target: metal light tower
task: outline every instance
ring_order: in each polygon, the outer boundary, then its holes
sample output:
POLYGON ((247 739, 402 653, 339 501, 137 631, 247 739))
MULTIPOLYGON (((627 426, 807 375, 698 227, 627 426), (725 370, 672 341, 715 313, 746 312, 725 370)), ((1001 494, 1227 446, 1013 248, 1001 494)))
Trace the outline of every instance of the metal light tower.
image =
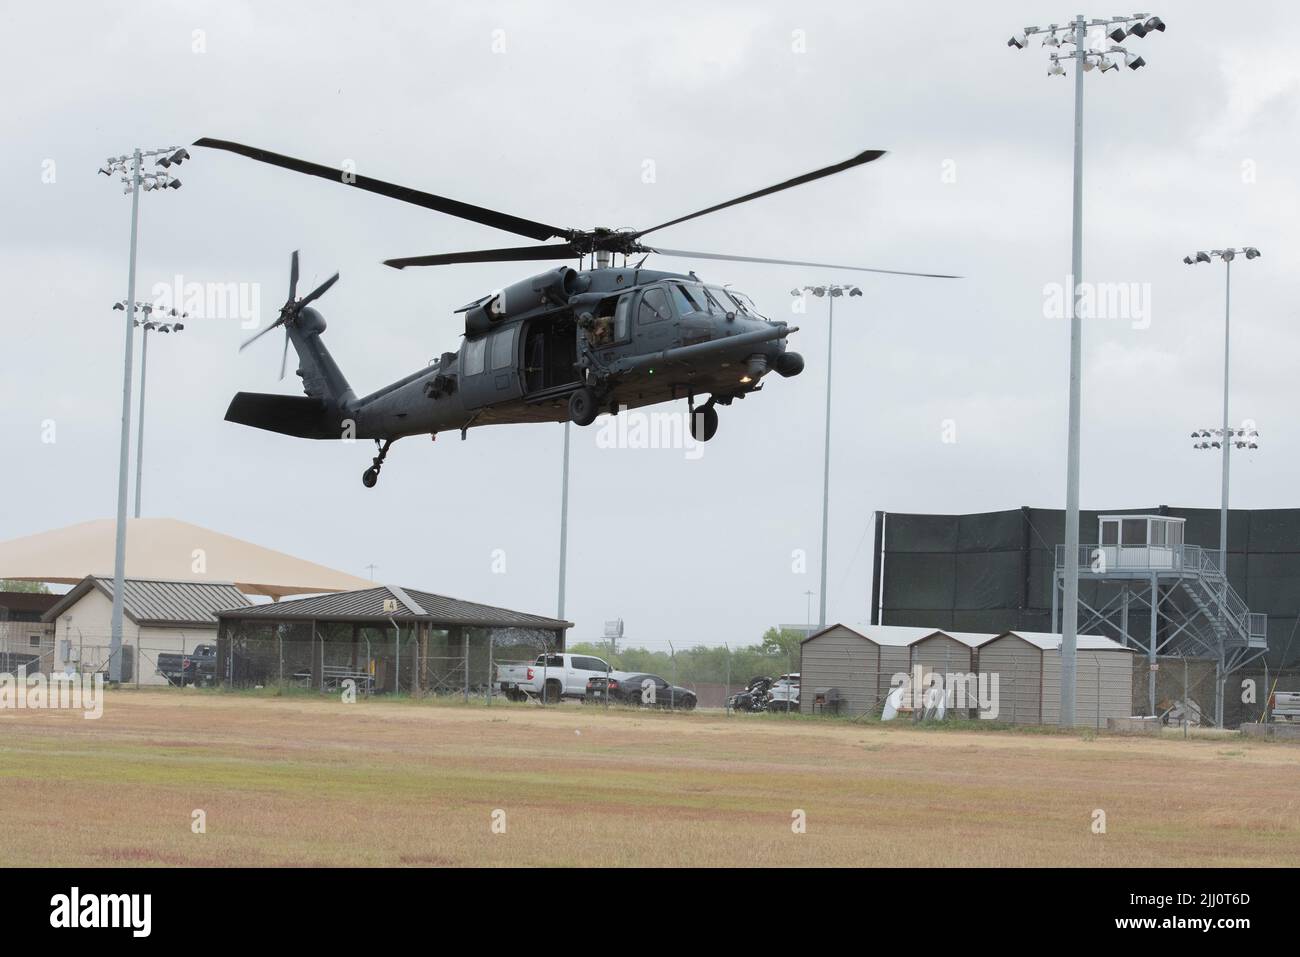
POLYGON ((120 683, 122 669, 121 654, 124 604, 128 466, 129 462, 133 334, 135 322, 135 282, 138 227, 139 195, 142 188, 148 191, 181 187, 181 182, 164 173, 146 172, 141 169, 144 158, 155 157, 156 165, 166 168, 173 164, 178 165, 190 155, 184 149, 169 147, 165 149, 144 150, 137 148, 129 155, 109 158, 99 172, 106 176, 118 174, 123 185, 123 192, 132 196, 127 296, 123 306, 126 314, 123 388, 116 525, 114 588, 112 609, 109 670, 109 682, 120 683))
POLYGON ((819 629, 826 628, 829 491, 830 435, 832 396, 833 326, 833 299, 846 294, 851 297, 863 295, 861 289, 855 285, 827 284, 792 290, 791 295, 798 298, 810 292, 817 297, 826 297, 828 304, 828 327, 826 405, 824 447, 823 501, 822 516, 819 615, 819 629))
MULTIPOLYGON (((145 319, 134 319, 133 326, 142 328, 142 341, 139 410, 136 445, 137 449, 137 461, 135 489, 134 518, 141 518, 142 484, 142 464, 143 460, 148 334, 151 330, 165 333, 180 332, 185 329, 184 321, 189 315, 171 308, 161 320, 153 318, 154 306, 147 302, 135 302, 135 311, 144 314, 145 319)), ((128 303, 124 300, 113 305, 114 310, 125 310, 128 303)))
POLYGON ((1043 35, 1042 45, 1053 48, 1048 76, 1063 76, 1066 72, 1061 60, 1075 59, 1072 258, 1070 281, 1073 286, 1070 311, 1071 333, 1070 353, 1064 587, 1061 658, 1060 725, 1073 726, 1075 717, 1077 621, 1078 613, 1080 428, 1081 386, 1082 210, 1083 104, 1083 76, 1096 68, 1102 74, 1118 69, 1120 57, 1132 71, 1141 68, 1146 62, 1117 44, 1127 37, 1144 37, 1149 32, 1167 29, 1159 16, 1138 15, 1090 20, 1079 14, 1068 25, 1030 26, 1008 39, 1007 46, 1024 50, 1030 36, 1043 35), (1089 33, 1094 29, 1113 42, 1106 51, 1089 44, 1089 33), (1073 52, 1059 52, 1065 44, 1074 46, 1073 52))
POLYGON ((1258 431, 1231 428, 1229 419, 1230 299, 1231 265, 1238 254, 1251 261, 1262 255, 1256 247, 1244 247, 1202 251, 1183 257, 1184 264, 1210 263, 1216 257, 1225 264, 1225 295, 1223 409, 1222 429, 1216 430, 1200 430, 1191 437, 1202 440, 1194 448, 1222 448, 1222 458, 1220 536, 1220 570, 1227 582, 1227 544, 1229 497, 1230 449, 1234 444, 1239 448, 1257 448, 1258 431), (1212 434, 1217 438, 1208 442, 1212 434))
POLYGON ((562 480, 562 495, 557 614, 557 619, 565 621, 567 550, 567 531, 569 488, 570 432, 570 422, 566 421, 564 425, 562 480))

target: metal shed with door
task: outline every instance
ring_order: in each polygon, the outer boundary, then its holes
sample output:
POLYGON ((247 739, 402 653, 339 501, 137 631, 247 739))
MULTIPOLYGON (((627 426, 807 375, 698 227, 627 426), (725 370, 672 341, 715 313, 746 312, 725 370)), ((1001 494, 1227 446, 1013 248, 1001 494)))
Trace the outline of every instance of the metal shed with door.
MULTIPOLYGON (((1021 631, 1006 631, 981 643, 975 651, 981 686, 996 679, 998 703, 997 720, 1013 723, 1054 725, 1059 722, 1061 634, 1021 631)), ((1129 717, 1133 712, 1132 683, 1133 651, 1108 638, 1094 635, 1078 635, 1077 640, 1076 690, 1076 725, 1101 728, 1110 717, 1129 717)))

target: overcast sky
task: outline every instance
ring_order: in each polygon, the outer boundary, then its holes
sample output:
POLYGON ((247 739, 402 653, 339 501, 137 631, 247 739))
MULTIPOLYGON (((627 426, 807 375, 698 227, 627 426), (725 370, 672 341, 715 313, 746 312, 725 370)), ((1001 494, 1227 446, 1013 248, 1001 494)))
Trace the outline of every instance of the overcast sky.
MULTIPOLYGON (((126 296, 129 197, 95 170, 107 156, 209 136, 237 140, 527 217, 568 226, 647 226, 876 147, 891 151, 880 162, 656 234, 669 247, 962 274, 951 281, 652 258, 650 265, 736 284, 776 318, 791 315, 790 288, 818 281, 860 281, 866 296, 836 303, 828 618, 851 623, 868 620, 873 510, 959 512, 1064 504, 1068 322, 1050 314, 1050 284, 1064 284, 1070 261, 1072 78, 1047 77, 1047 49, 1008 50, 1013 29, 1067 19, 1075 10, 1035 4, 661 2, 643 6, 545 3, 218 3, 7 4, 0 16, 0 74, 4 80, 0 236, 6 343, 0 407, 5 453, 0 539, 115 514, 123 335, 112 301, 126 296)), ((1233 459, 1236 507, 1298 506, 1296 226, 1300 145, 1300 11, 1294 3, 1182 3, 1161 13, 1169 31, 1130 42, 1149 66, 1086 76, 1084 279, 1136 293, 1129 314, 1086 322, 1082 496, 1084 508, 1218 505, 1219 460, 1191 449, 1190 432, 1221 417, 1224 267, 1181 264, 1195 248, 1257 245, 1264 257, 1234 266, 1232 420, 1258 424, 1262 448, 1233 459)), ((396 443, 377 489, 360 484, 372 447, 280 437, 222 421, 234 391, 296 391, 294 375, 277 384, 280 338, 271 335, 239 355, 240 321, 207 316, 150 345, 144 513, 193 522, 350 572, 413 587, 550 615, 556 607, 562 425, 494 427, 396 443)), ((568 610, 578 639, 599 636, 604 619, 624 617, 629 640, 650 646, 755 642, 769 624, 803 621, 818 574, 827 334, 824 301, 812 300, 793 341, 808 369, 722 411, 719 432, 698 460, 676 450, 598 448, 596 426, 573 432, 568 610)), ((382 258, 524 243, 515 236, 223 153, 192 148, 179 190, 142 195, 137 298, 161 282, 242 283, 260 291, 263 322, 284 300, 290 251, 300 248, 305 283, 343 273, 319 306, 330 324, 324 340, 360 395, 458 347, 461 304, 544 268, 506 264, 392 271, 382 258)))

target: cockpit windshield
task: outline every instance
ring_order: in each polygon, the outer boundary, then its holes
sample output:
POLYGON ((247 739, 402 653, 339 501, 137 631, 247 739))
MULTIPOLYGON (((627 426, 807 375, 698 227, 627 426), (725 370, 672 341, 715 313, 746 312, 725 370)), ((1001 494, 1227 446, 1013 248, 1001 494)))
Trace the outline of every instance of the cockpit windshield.
POLYGON ((727 290, 733 300, 736 301, 745 314, 757 318, 766 318, 759 311, 751 298, 742 292, 734 289, 727 290))
POLYGON ((707 313, 725 318, 728 314, 764 318, 749 297, 735 290, 698 283, 674 282, 671 286, 680 312, 684 314, 690 312, 707 313))

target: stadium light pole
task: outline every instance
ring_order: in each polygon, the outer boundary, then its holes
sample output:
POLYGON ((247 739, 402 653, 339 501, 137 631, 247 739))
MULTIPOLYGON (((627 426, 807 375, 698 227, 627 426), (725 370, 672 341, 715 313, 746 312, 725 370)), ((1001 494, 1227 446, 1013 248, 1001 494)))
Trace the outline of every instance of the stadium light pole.
POLYGON ((128 155, 109 158, 98 172, 106 176, 119 175, 125 193, 132 196, 127 296, 123 306, 126 317, 125 330, 124 365, 114 567, 114 590, 112 606, 109 670, 109 682, 120 683, 122 670, 121 654, 123 625, 128 477, 130 433, 133 333, 136 307, 135 290, 139 204, 139 191, 181 187, 180 181, 165 173, 142 171, 144 158, 155 157, 155 164, 165 169, 188 158, 188 152, 175 146, 162 149, 144 150, 136 148, 128 155))
POLYGON ((1230 338, 1230 287, 1232 263, 1239 254, 1250 260, 1259 258, 1261 252, 1255 247, 1217 249, 1209 252, 1200 251, 1184 257, 1183 262, 1188 265, 1211 262, 1216 258, 1225 264, 1224 362, 1222 428, 1217 430, 1199 430, 1192 437, 1201 441, 1192 447, 1199 449, 1222 448, 1220 536, 1219 547, 1220 569, 1227 584, 1227 543, 1229 500, 1230 450, 1234 444, 1239 448, 1257 448, 1257 430, 1233 429, 1230 425, 1229 412, 1230 338), (1218 440, 1210 441, 1213 434, 1218 440))
POLYGON ((1061 60, 1075 59, 1072 245, 1070 315, 1070 341, 1064 590, 1062 613, 1060 725, 1073 726, 1075 722, 1078 606, 1081 367, 1082 231, 1083 75, 1096 69, 1102 74, 1119 69, 1119 56, 1132 71, 1145 66, 1145 59, 1130 53, 1118 43, 1129 36, 1143 37, 1153 31, 1165 32, 1166 26, 1160 18, 1143 14, 1089 20, 1080 13, 1067 25, 1052 24, 1045 28, 1029 26, 1006 41, 1009 48, 1024 49, 1032 36, 1043 35, 1042 45, 1053 48, 1048 76, 1064 76, 1066 72, 1061 60), (1089 31, 1099 29, 1113 43, 1107 50, 1095 49, 1089 45, 1089 31), (1073 52, 1059 52, 1063 44, 1073 45, 1073 52))
POLYGON ((862 291, 857 285, 832 283, 815 286, 805 286, 791 291, 792 297, 801 298, 810 292, 818 298, 827 297, 828 307, 828 320, 827 369, 822 518, 821 541, 819 616, 819 630, 826 628, 829 491, 830 433, 832 390, 833 299, 846 294, 851 297, 862 296, 862 291))
MULTIPOLYGON (((142 339, 139 408, 136 445, 137 453, 135 488, 134 515, 137 519, 141 517, 142 489, 142 469, 144 438, 145 408, 147 373, 147 355, 148 335, 151 330, 165 333, 180 332, 185 329, 184 321, 189 316, 172 308, 161 321, 151 317, 155 307, 149 302, 135 302, 135 310, 146 315, 144 320, 134 319, 133 326, 142 328, 142 339)), ((121 301, 113 305, 115 310, 125 310, 127 302, 121 301)))
POLYGON ((564 428, 562 478, 562 491, 558 588, 557 617, 561 621, 565 620, 567 551, 567 532, 569 489, 570 422, 565 421, 564 428))

